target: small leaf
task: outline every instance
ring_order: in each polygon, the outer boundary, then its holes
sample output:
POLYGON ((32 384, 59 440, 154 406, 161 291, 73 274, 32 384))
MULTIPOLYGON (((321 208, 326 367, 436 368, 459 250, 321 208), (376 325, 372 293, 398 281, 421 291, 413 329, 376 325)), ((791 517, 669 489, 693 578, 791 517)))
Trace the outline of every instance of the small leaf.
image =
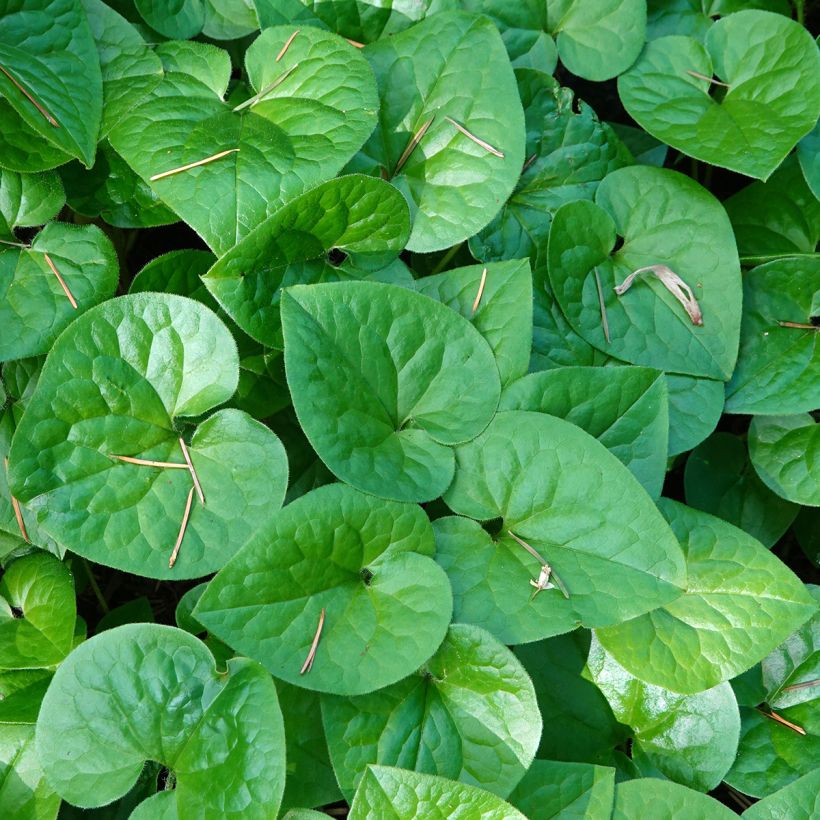
POLYGON ((746 809, 742 816, 748 820, 774 820, 791 816, 813 817, 820 813, 820 770, 816 770, 807 774, 746 809))
POLYGON ((65 193, 59 177, 53 173, 31 174, 21 174, 10 171, 0 170, 0 239, 17 241, 13 232, 16 227, 32 227, 44 224, 55 216, 65 204, 65 193))
POLYGON ((634 820, 641 817, 665 816, 674 817, 684 817, 688 820, 732 820, 738 816, 728 808, 713 798, 675 783, 653 778, 642 778, 618 784, 615 791, 615 803, 612 820, 634 820))
POLYGON ((201 32, 205 21, 205 6, 203 0, 134 0, 135 6, 147 24, 166 37, 174 39, 187 39, 195 36, 201 32))

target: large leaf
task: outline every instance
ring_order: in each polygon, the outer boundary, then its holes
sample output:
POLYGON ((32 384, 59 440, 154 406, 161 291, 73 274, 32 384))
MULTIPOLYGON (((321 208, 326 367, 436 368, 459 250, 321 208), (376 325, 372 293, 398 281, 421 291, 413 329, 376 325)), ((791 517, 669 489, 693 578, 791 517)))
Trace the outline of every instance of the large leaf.
POLYGON ((611 820, 633 820, 644 817, 678 817, 687 820, 736 820, 737 815, 728 808, 713 798, 675 783, 657 779, 653 777, 618 784, 615 791, 615 804, 611 820))
POLYGON ((31 402, 17 429, 9 457, 9 482, 15 495, 37 513, 39 523, 60 542, 94 561, 151 577, 190 578, 216 571, 283 500, 287 479, 286 458, 281 444, 272 432, 240 411, 224 410, 205 420, 191 436, 181 425, 183 418, 199 416, 231 397, 236 387, 238 370, 235 346, 225 326, 205 307, 181 297, 159 294, 137 294, 112 300, 80 317, 53 347, 31 402), (184 435, 206 502, 193 504, 185 527, 186 497, 193 486, 190 471, 128 463, 113 456, 126 456, 185 465, 179 436, 184 435), (184 533, 176 565, 169 567, 171 552, 179 533, 184 533))
POLYGON ((0 581, 0 669, 31 669, 55 667, 67 656, 73 647, 76 607, 72 575, 64 564, 49 554, 38 552, 12 562, 0 581))
POLYGON ((83 808, 102 806, 125 794, 136 782, 146 760, 153 760, 168 768, 176 779, 175 789, 165 799, 176 804, 176 817, 268 818, 277 814, 285 779, 284 733, 281 713, 272 679, 257 663, 243 658, 229 661, 226 673, 217 669, 212 655, 197 638, 175 628, 150 624, 126 625, 103 633, 80 645, 57 671, 44 700, 36 729, 36 747, 49 782, 65 800, 83 808))
POLYGON ((0 170, 0 245, 4 244, 2 240, 15 242, 13 230, 18 227, 32 227, 43 224, 55 216, 65 203, 65 192, 58 176, 53 173, 31 174, 20 174, 12 171, 0 170))
MULTIPOLYGON (((0 92, 27 125, 62 152, 82 160, 88 168, 92 165, 102 116, 103 96, 100 66, 97 50, 85 12, 79 0, 28 0, 24 3, 5 1, 0 9, 0 63, 5 69, 0 75, 0 92)), ((0 131, 15 126, 15 119, 9 108, 0 109, 0 131)))
POLYGON ((676 172, 645 166, 637 166, 614 171, 599 185, 594 202, 579 201, 565 205, 555 214, 549 236, 549 277, 560 306, 573 328, 594 347, 622 360, 669 371, 726 380, 731 376, 737 355, 741 310, 741 284, 739 264, 732 227, 720 203, 696 182, 676 172), (643 273, 620 297, 615 290, 634 271, 657 265, 667 266, 691 288, 702 314, 701 324, 695 324, 678 299, 650 272, 643 273), (622 237, 623 245, 613 252, 618 237, 622 237))
POLYGON ((520 411, 499 412, 483 434, 456 449, 456 476, 444 499, 454 512, 482 521, 502 518, 500 532, 492 541, 478 529, 465 540, 463 527, 452 545, 437 548, 452 551, 448 569, 457 594, 469 595, 471 583, 483 585, 485 619, 503 623, 506 643, 530 641, 571 630, 579 625, 598 626, 618 623, 677 598, 686 581, 683 556, 673 534, 637 480, 605 447, 574 424, 543 414, 520 411), (552 568, 566 591, 566 597, 558 588, 539 591, 533 600, 530 580, 538 578, 544 562, 552 568), (471 560, 452 560, 452 555, 463 551, 471 560), (519 541, 527 543, 543 560, 536 559, 519 541))
POLYGON ((257 227, 214 265, 202 281, 239 326, 251 337, 269 346, 282 347, 282 331, 279 318, 282 289, 291 285, 365 277, 368 269, 378 268, 394 259, 405 246, 409 232, 408 208, 402 197, 387 183, 360 175, 351 175, 331 180, 292 200, 257 227), (359 269, 356 273, 349 265, 333 266, 331 253, 349 254, 359 269))
POLYGON ((650 368, 630 367, 566 367, 531 374, 510 385, 503 393, 499 406, 500 410, 525 410, 544 413, 566 419, 595 437, 631 471, 651 496, 658 497, 664 482, 669 424, 666 382, 661 373, 650 368))
POLYGON ((451 483, 455 461, 451 446, 472 439, 486 427, 496 409, 500 391, 499 374, 489 345, 465 318, 432 299, 400 287, 372 283, 350 282, 288 288, 282 302, 287 380, 303 430, 320 457, 339 478, 369 493, 404 501, 429 501, 441 495, 451 483))
POLYGON ((820 112, 820 55, 811 35, 800 25, 784 16, 757 10, 744 10, 721 19, 707 31, 705 46, 690 37, 672 36, 650 41, 635 66, 618 80, 619 95, 628 113, 653 136, 697 159, 764 180, 777 168, 796 143, 812 129, 820 112), (712 84, 713 73, 718 76, 719 84, 712 84))
POLYGON ((820 427, 809 413, 787 416, 758 416, 753 419, 749 431, 749 450, 751 461, 758 475, 767 486, 781 497, 798 504, 820 507, 820 427))
POLYGON ((223 254, 284 203, 318 183, 334 177, 365 140, 374 126, 377 102, 372 72, 363 57, 343 39, 311 27, 300 31, 278 63, 275 59, 294 29, 285 27, 265 30, 246 52, 246 66, 251 84, 260 95, 259 102, 236 111, 222 99, 229 79, 228 55, 203 44, 167 45, 158 49, 166 64, 165 79, 110 132, 111 144, 164 201, 203 237, 217 254, 223 254), (198 60, 223 54, 225 67, 216 78, 191 61, 188 53, 196 54, 198 60), (152 177, 227 151, 233 152, 198 167, 151 181, 152 177), (267 90, 277 79, 282 82, 267 90))
POLYGON ((301 687, 351 696, 389 685, 413 672, 431 656, 444 638, 452 610, 448 579, 431 558, 434 547, 430 524, 418 506, 382 501, 338 483, 317 489, 293 502, 268 521, 208 586, 193 614, 210 631, 237 649, 261 661, 275 676, 301 687), (320 637, 311 668, 301 673, 317 633, 320 637))
POLYGON ((427 820, 473 820, 479 817, 483 820, 525 820, 524 816, 500 798, 481 789, 442 778, 390 767, 370 766, 360 784, 348 816, 350 820, 366 820, 377 817, 381 820, 405 820, 416 817, 423 817, 427 820))
POLYGON ((60 333, 79 316, 115 293, 118 276, 118 260, 112 243, 100 229, 94 225, 78 226, 60 223, 50 223, 37 235, 29 248, 13 248, 0 245, 0 324, 4 329, 0 345, 0 361, 36 356, 47 353, 60 333))
POLYGON ((454 624, 437 652, 414 674, 388 688, 355 698, 326 697, 322 701, 322 713, 336 776, 346 797, 350 799, 370 763, 393 765, 480 786, 503 797, 518 783, 532 762, 541 734, 541 721, 531 680, 514 655, 486 632, 476 627, 454 624))
POLYGON ((771 414, 793 414, 810 411, 820 406, 820 332, 810 327, 812 316, 820 314, 820 257, 774 261, 751 270, 744 275, 743 318, 737 367, 726 389, 726 411, 732 413, 771 414))
POLYGON ((820 815, 820 769, 816 769, 753 805, 744 812, 742 816, 748 820, 778 820, 778 818, 799 817, 814 817, 820 815))
POLYGON ((723 519, 745 531, 768 547, 772 547, 786 531, 797 515, 799 507, 779 497, 760 480, 749 460, 745 441, 729 433, 717 432, 690 453, 686 465, 684 479, 687 504, 723 519))
POLYGON ((378 125, 362 150, 347 168, 390 179, 409 201, 414 221, 408 247, 420 253, 443 249, 469 238, 490 221, 513 190, 524 161, 524 119, 513 72, 497 28, 487 18, 456 12, 436 15, 402 33, 370 45, 364 51, 377 77, 381 106, 378 125), (433 121, 401 167, 399 163, 412 141, 429 121, 433 121), (469 137, 448 120, 455 121, 485 146, 469 137))
POLYGON ((686 552, 689 583, 684 595, 643 616, 597 632, 602 643, 632 674, 652 683, 680 692, 694 693, 728 679, 751 667, 815 612, 816 606, 799 581, 783 563, 752 537, 719 519, 668 500, 662 500, 661 507, 686 552))

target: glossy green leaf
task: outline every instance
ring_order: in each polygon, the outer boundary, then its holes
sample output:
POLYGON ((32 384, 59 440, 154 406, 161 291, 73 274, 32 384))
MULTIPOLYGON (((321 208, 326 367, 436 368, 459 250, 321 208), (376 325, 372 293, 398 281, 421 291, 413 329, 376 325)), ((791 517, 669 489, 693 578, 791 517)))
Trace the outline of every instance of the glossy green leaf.
MULTIPOLYGON (((88 168, 92 165, 102 114, 103 93, 99 59, 90 27, 82 5, 76 0, 28 0, 25 4, 16 3, 5 8, 0 20, 0 61, 5 69, 0 75, 0 93, 28 126, 62 152, 82 160, 88 168)), ((15 125, 7 109, 0 109, 0 131, 15 125)))
POLYGON ((672 34, 687 35, 703 42, 707 32, 713 23, 715 18, 748 8, 755 8, 774 12, 788 16, 792 16, 792 7, 789 0, 648 0, 647 34, 650 39, 672 34))
POLYGON ((112 242, 94 225, 78 226, 61 223, 49 223, 35 238, 29 248, 0 247, 0 324, 4 329, 0 347, 0 361, 35 356, 49 352, 60 333, 86 311, 113 295, 117 287, 118 261, 112 242), (57 271, 71 295, 70 299, 53 268, 57 271))
POLYGON ((5 816, 19 820, 55 820, 60 806, 60 798, 46 781, 34 743, 34 726, 29 724, 14 725, 0 725, 0 805, 5 816))
POLYGON ((796 153, 806 183, 816 198, 820 199, 820 121, 810 133, 805 136, 798 144, 796 153))
POLYGON ((800 507, 781 498, 767 487, 758 477, 749 460, 745 441, 729 433, 717 432, 691 452, 687 461, 684 478, 687 504, 695 508, 716 516, 742 529, 768 547, 772 547, 785 532, 796 517, 800 507))
POLYGON ((0 130, 0 167, 17 172, 26 173, 36 173, 53 169, 72 160, 72 155, 61 150, 52 144, 26 123, 23 119, 5 99, 0 96, 0 122, 3 126, 0 130))
POLYGON ((407 204, 398 192, 385 182, 360 175, 350 175, 329 181, 294 199, 257 227, 214 265, 204 278, 204 283, 236 323, 251 337, 268 346, 282 347, 282 331, 279 318, 282 289, 288 286, 363 277, 368 269, 378 269, 394 259, 405 246, 410 231, 407 204), (347 254, 363 269, 356 275, 348 265, 333 266, 330 252, 347 254))
POLYGON ((488 342, 494 354, 503 386, 522 376, 528 372, 532 335, 532 277, 529 265, 525 259, 459 268, 418 280, 415 286, 418 291, 445 304, 470 321, 488 342))
POLYGON ((243 37, 256 31, 260 26, 254 6, 253 0, 204 0, 205 20, 202 32, 206 37, 219 40, 229 40, 243 37))
POLYGON ((282 304, 287 376, 296 411, 304 431, 319 456, 338 477, 364 491, 398 500, 426 502, 440 496, 451 483, 454 465, 452 445, 472 439, 486 427, 497 406, 500 389, 499 376, 490 347, 468 321, 440 303, 400 287, 372 283, 350 282, 292 287, 286 291, 282 304))
POLYGON ((0 240, 16 241, 13 231, 18 227, 32 227, 43 224, 54 217, 65 204, 65 193, 59 177, 53 173, 31 174, 21 174, 10 171, 0 170, 0 240))
MULTIPOLYGON (((533 640, 571 630, 579 625, 600 626, 617 623, 677 598, 686 582, 683 557, 677 542, 648 495, 627 469, 593 437, 566 421, 542 414, 520 411, 499 412, 485 432, 472 441, 456 448, 456 476, 444 499, 453 512, 479 520, 503 519, 493 546, 482 550, 480 561, 498 565, 492 575, 504 579, 503 586, 486 605, 491 614, 500 606, 506 614, 517 613, 510 626, 526 625, 527 636, 513 642, 533 640), (566 598, 558 588, 540 591, 532 604, 530 579, 538 579, 542 564, 514 538, 513 534, 534 549, 556 574, 568 593, 566 598), (515 581, 515 593, 506 588, 515 581)), ((457 561, 451 570, 455 576, 462 571, 457 561)))
POLYGON ((660 371, 637 367, 567 367, 531 374, 506 387, 499 405, 500 410, 524 410, 544 413, 566 419, 596 438, 628 468, 652 497, 659 497, 664 480, 669 426, 666 383, 660 371))
POLYGON ((471 236, 490 222, 513 190, 524 162, 524 119, 513 72, 497 29, 490 20, 464 13, 439 14, 399 34, 370 45, 364 52, 376 75, 381 106, 377 128, 347 169, 390 179, 408 200, 414 221, 408 248, 419 253, 445 249, 471 236), (432 119, 430 126, 400 168, 398 163, 421 128, 432 119), (462 132, 446 118, 450 118, 487 145, 481 145, 462 132))
POLYGON ((673 456, 692 449, 709 436, 717 425, 723 411, 724 403, 724 384, 720 381, 667 373, 666 377, 668 392, 670 428, 669 435, 669 455, 673 456))
POLYGON ((810 818, 820 814, 820 770, 816 769, 753 805, 744 812, 742 816, 748 820, 783 820, 790 817, 803 817, 810 818))
POLYGON ((758 416, 753 419, 749 431, 749 454, 757 474, 769 488, 783 498, 795 503, 811 506, 820 506, 820 427, 809 413, 786 416, 758 416))
POLYGON ((452 613, 451 592, 445 575, 431 558, 434 547, 431 527, 418 506, 382 501, 338 483, 317 489, 291 503, 267 522, 209 585, 192 614, 214 634, 264 664, 274 675, 300 687, 351 696, 389 685, 413 672, 432 655, 443 639, 452 613), (318 629, 322 610, 326 613, 311 669, 301 673, 318 629))
POLYGON ((660 506, 687 555, 688 590, 679 598, 645 615, 597 632, 602 643, 631 673, 647 681, 679 692, 694 693, 728 679, 751 667, 815 612, 816 606, 794 574, 775 556, 749 535, 718 519, 664 498, 660 506))
POLYGON ((811 328, 782 326, 782 322, 810 325, 812 316, 820 314, 820 258, 776 260, 751 270, 744 275, 743 318, 737 367, 726 389, 726 410, 730 413, 768 414, 772 415, 808 412, 820 406, 820 347, 817 331, 811 328))
POLYGON ((238 410, 223 410, 201 423, 192 436, 177 427, 185 417, 198 416, 231 397, 237 382, 237 357, 231 335, 213 313, 193 301, 164 294, 137 294, 106 302, 75 321, 54 346, 27 411, 17 429, 10 455, 9 482, 15 495, 37 513, 39 523, 60 542, 94 561, 151 577, 180 579, 200 576, 218 569, 283 500, 287 479, 286 458, 281 444, 271 431, 238 410), (206 501, 193 503, 176 564, 169 568, 169 559, 180 529, 193 476, 187 470, 159 468, 123 462, 116 455, 185 464, 178 439, 183 431, 206 501))
POLYGON ((618 79, 618 93, 628 113, 652 135, 696 159, 764 180, 777 168, 796 143, 812 129, 820 112, 820 54, 810 34, 801 25, 781 15, 757 10, 744 10, 720 19, 706 34, 704 45, 688 36, 664 37, 650 42, 633 68, 618 79), (720 84, 710 82, 715 74, 720 84))
POLYGON ((588 662, 589 673, 609 702, 617 719, 633 729, 632 756, 640 769, 644 761, 670 779, 701 791, 707 791, 717 786, 734 761, 740 730, 740 719, 735 695, 727 682, 695 694, 683 695, 645 682, 633 676, 610 655, 599 642, 593 639, 588 662))
POLYGON ((643 817, 679 817, 688 820, 733 820, 737 815, 715 799, 675 783, 653 778, 644 778, 618 784, 615 791, 615 804, 611 820, 632 820, 643 817))
POLYGON ((625 361, 669 371, 724 380, 731 376, 737 353, 741 308, 741 284, 738 258, 731 226, 722 205, 695 181, 675 172, 643 165, 614 171, 599 185, 594 202, 579 201, 562 206, 554 217, 549 238, 549 278, 561 308, 575 331, 599 350, 625 361), (614 290, 633 272, 652 265, 666 265, 691 288, 702 314, 702 325, 696 325, 680 303, 655 275, 644 273, 620 297, 614 290), (612 253, 619 235, 624 244, 612 253), (602 302, 608 322, 602 320, 602 302))
POLYGON ((668 146, 650 135, 642 129, 616 122, 608 123, 633 156, 636 164, 652 165, 658 167, 663 167, 668 153, 668 146))
POLYGON ((370 764, 392 765, 429 774, 435 774, 483 788, 502 797, 507 796, 529 768, 538 745, 542 729, 532 682, 514 655, 484 630, 463 624, 452 625, 437 652, 416 673, 390 687, 355 698, 326 697, 322 701, 322 713, 334 768, 343 793, 349 800, 370 764))
POLYGON ((472 820, 479 817, 483 820, 525 820, 524 816, 497 796, 476 787, 451 781, 444 778, 385 766, 370 766, 361 781, 348 816, 350 820, 364 820, 375 817, 385 820, 406 820, 413 817, 423 817, 427 820, 472 820))
POLYGON ((169 45, 160 50, 166 65, 165 79, 145 98, 135 106, 110 134, 112 146, 164 201, 203 237, 215 252, 222 255, 283 204, 313 186, 336 175, 367 138, 374 125, 377 102, 372 72, 363 57, 342 39, 314 28, 306 28, 294 39, 279 63, 274 60, 293 30, 285 27, 266 30, 246 52, 246 67, 252 87, 260 94, 258 103, 236 110, 222 99, 230 75, 203 73, 204 63, 225 52, 201 44, 169 45), (232 152, 192 169, 151 181, 152 177, 226 152, 232 152))
POLYGON ((142 17, 148 25, 166 37, 178 39, 185 39, 193 37, 201 32, 205 21, 205 4, 203 0, 134 0, 134 4, 142 17))
POLYGON ((0 669, 32 669, 54 667, 62 661, 72 649, 76 614, 73 577, 67 567, 53 556, 42 552, 37 552, 13 562, 7 569, 0 582, 0 669))
POLYGON ((211 655, 198 639, 171 627, 141 624, 120 627, 95 637, 78 647, 57 671, 43 703, 36 730, 36 746, 49 782, 64 799, 85 809, 103 805, 125 794, 137 780, 146 759, 157 761, 175 774, 176 786, 169 799, 176 804, 178 816, 269 818, 277 813, 285 781, 284 731, 275 688, 268 674, 255 662, 245 659, 230 660, 226 674, 218 673, 211 655))

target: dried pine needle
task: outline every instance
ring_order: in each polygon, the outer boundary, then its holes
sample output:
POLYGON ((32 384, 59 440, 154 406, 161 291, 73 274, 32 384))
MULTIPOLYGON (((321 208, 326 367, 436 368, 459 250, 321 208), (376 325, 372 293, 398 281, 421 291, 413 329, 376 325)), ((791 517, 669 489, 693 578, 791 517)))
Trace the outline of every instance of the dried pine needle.
POLYGON ((472 306, 471 315, 474 315, 480 303, 485 288, 487 276, 487 268, 484 266, 481 276, 478 291, 472 306))
POLYGON ((176 542, 169 560, 169 568, 173 568, 178 556, 179 550, 184 537, 191 509, 194 487, 192 486, 189 491, 183 516, 176 542))
POLYGON ((765 716, 783 725, 801 735, 806 736, 807 732, 804 728, 787 720, 773 711, 769 712, 763 711, 762 709, 758 709, 759 712, 765 716))
POLYGON ((692 70, 687 70, 688 74, 694 77, 708 82, 715 85, 719 85, 728 88, 732 87, 727 83, 726 83, 692 70))
POLYGON ((784 687, 782 691, 785 692, 798 690, 806 688, 811 688, 820 685, 820 678, 809 681, 799 683, 784 687))
POLYGON ((450 117, 448 116, 444 118, 471 140, 490 153, 500 158, 504 158, 504 153, 495 148, 491 145, 473 134, 463 126, 450 117))
POLYGON ((46 120, 54 127, 59 128, 60 126, 58 122, 33 96, 5 67, 0 66, 0 69, 8 78, 35 107, 46 120))
POLYGON ((205 504, 204 494, 184 440, 180 436, 179 441, 186 462, 190 471, 195 488, 202 504, 205 504))
POLYGON ((785 328, 800 329, 816 331, 820 330, 820 326, 807 323, 801 323, 786 321, 778 321, 778 325, 785 328))
MULTIPOLYGON (((27 532, 19 503, 14 495, 10 495, 11 500, 16 520, 21 533, 22 537, 26 543, 31 543, 27 532)), ((4 457, 4 465, 7 472, 8 470, 8 459, 4 457)))
POLYGON ((142 466, 147 466, 159 468, 189 469, 188 465, 182 463, 157 461, 121 455, 109 454, 110 457, 125 462, 142 466))
POLYGON ((267 95, 274 90, 286 80, 298 67, 299 63, 296 63, 287 69, 273 81, 262 89, 255 95, 249 99, 234 108, 232 112, 239 112, 258 103, 267 95))
POLYGON ((307 657, 300 671, 300 675, 304 674, 309 671, 312 667, 319 641, 322 632, 326 611, 324 607, 321 610, 319 621, 313 641, 307 657))
POLYGON ((73 295, 51 259, 48 253, 43 253, 46 262, 58 280, 64 292, 72 306, 75 310, 78 309, 78 305, 73 295))
POLYGON ((609 344, 611 341, 605 302, 601 283, 597 267, 594 270, 601 315, 601 321, 604 334, 607 343, 609 344))
POLYGON ((421 140, 427 132, 435 119, 435 115, 424 123, 416 132, 408 143, 396 164, 393 176, 399 173, 406 162, 421 140))
POLYGON ((365 48, 365 44, 359 42, 348 38, 345 38, 349 44, 359 49, 365 48))
POLYGON ((233 148, 218 153, 206 158, 151 176, 149 181, 155 181, 169 177, 215 161, 233 153, 239 152, 240 148, 233 148))
POLYGON ((291 44, 295 38, 300 32, 300 30, 296 30, 287 40, 275 59, 275 62, 279 62, 285 54, 289 48, 291 44))

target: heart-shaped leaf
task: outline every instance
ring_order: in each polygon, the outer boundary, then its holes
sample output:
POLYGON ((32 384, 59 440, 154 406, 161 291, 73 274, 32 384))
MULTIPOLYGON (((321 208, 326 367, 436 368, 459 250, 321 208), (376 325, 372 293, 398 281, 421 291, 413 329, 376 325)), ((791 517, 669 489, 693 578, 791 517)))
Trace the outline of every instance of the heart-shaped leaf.
POLYGON ((15 495, 37 513, 39 523, 60 542, 94 561, 150 577, 179 579, 202 576, 219 568, 283 500, 287 478, 286 459, 282 445, 271 431, 238 410, 223 410, 201 423, 192 437, 183 431, 193 468, 187 469, 178 426, 182 418, 199 416, 230 398, 237 385, 237 354, 229 332, 211 311, 191 300, 163 294, 137 294, 110 301, 79 318, 54 346, 28 408, 17 429, 9 457, 9 482, 15 495), (169 566, 175 543, 180 537, 177 564, 169 566), (196 480, 199 502, 188 505, 196 480), (174 463, 180 470, 142 462, 174 463))
POLYGON ((172 44, 160 52, 166 64, 165 79, 110 132, 111 144, 156 193, 221 255, 286 202, 315 185, 336 175, 373 130, 377 101, 373 73, 364 58, 343 39, 315 28, 305 28, 293 39, 279 62, 275 59, 294 29, 282 27, 265 30, 246 52, 246 68, 256 95, 235 109, 223 100, 229 74, 212 77, 201 70, 212 46, 185 43, 184 59, 180 59, 180 47, 172 44), (194 162, 196 167, 178 171, 194 162))
POLYGON ((597 626, 617 623, 677 598, 686 582, 683 555, 672 533, 637 480, 605 447, 574 424, 543 414, 520 411, 499 412, 483 434, 456 449, 456 477, 443 499, 455 512, 484 522, 501 517, 500 534, 492 541, 478 528, 459 523, 452 542, 438 544, 438 561, 447 553, 452 562, 448 568, 458 603, 459 594, 483 596, 485 619, 505 624, 503 641, 510 643, 526 642, 568 631, 580 625, 597 626), (557 586, 554 590, 540 583, 546 568, 553 570, 544 581, 557 586), (484 585, 471 591, 471 583, 484 585))
POLYGON ((554 217, 549 238, 549 278, 561 308, 575 331, 598 349, 627 362, 675 372, 728 380, 736 360, 741 310, 741 285, 739 263, 731 226, 722 205, 695 181, 675 172, 643 165, 614 171, 599 185, 595 204, 581 200, 562 206, 554 217), (686 307, 652 271, 676 275, 693 293, 699 316, 686 307), (622 237, 623 245, 613 253, 618 236, 622 237), (633 274, 643 274, 633 283, 633 274))
POLYGON ((106 235, 95 225, 78 226, 60 223, 50 223, 37 235, 29 248, 13 248, 0 245, 0 306, 0 325, 6 329, 0 341, 0 361, 35 356, 47 353, 60 333, 80 315, 115 294, 118 278, 118 261, 114 247, 106 235))
POLYGON ((723 17, 708 30, 704 45, 691 37, 677 36, 664 37, 648 43, 637 63, 618 79, 618 93, 628 113, 652 135, 696 159, 764 180, 777 168, 796 143, 812 129, 820 113, 820 55, 811 35, 803 26, 779 14, 756 10, 745 10, 723 17))
POLYGON ((210 583, 194 611, 194 617, 222 640, 262 662, 277 677, 301 687, 339 694, 356 695, 389 685, 413 672, 435 652, 445 635, 452 610, 451 594, 446 577, 431 558, 434 547, 431 528, 423 511, 418 506, 382 501, 339 483, 317 489, 291 503, 267 523, 210 583))
POLYGON ((544 413, 571 421, 596 438, 628 468, 652 497, 659 497, 664 480, 669 426, 666 383, 660 371, 639 367, 568 367, 529 374, 511 385, 502 393, 499 410, 523 410, 544 413))
POLYGON ((302 428, 321 459, 341 479, 368 493, 403 501, 429 501, 443 494, 452 480, 454 464, 452 445, 472 439, 486 427, 497 407, 500 388, 498 371, 489 345, 466 319, 432 299, 396 286, 359 282, 290 287, 282 299, 287 379, 302 428))
POLYGON ((587 663, 590 674, 609 702, 617 719, 633 729, 632 756, 639 769, 645 765, 656 768, 666 777, 701 791, 707 791, 717 786, 734 761, 740 730, 740 718, 735 695, 727 682, 697 694, 683 695, 646 683, 631 675, 594 638, 587 663))
POLYGON ((813 410, 820 406, 820 333, 811 318, 820 315, 820 257, 774 261, 750 270, 744 277, 743 314, 738 362, 731 380, 726 387, 726 412, 776 415, 796 414, 813 410))
POLYGON ((55 667, 67 656, 73 647, 76 612, 73 578, 67 567, 52 555, 37 552, 12 562, 0 581, 0 669, 34 669, 55 667))
POLYGON ((479 786, 505 797, 524 775, 533 759, 541 734, 541 721, 531 680, 515 656, 492 636, 475 626, 453 624, 438 651, 414 674, 388 688, 354 698, 325 697, 322 701, 322 713, 335 772, 345 797, 349 800, 370 764, 393 765, 479 786))
POLYGON ((6 244, 5 240, 13 245, 16 240, 13 232, 16 227, 32 227, 43 224, 54 217, 65 204, 65 193, 59 177, 53 173, 31 174, 21 174, 0 169, 0 246, 6 244))
POLYGON ((679 692, 694 693, 728 679, 750 667, 813 614, 816 606, 800 582, 780 560, 747 534, 718 519, 664 498, 660 504, 686 554, 689 584, 683 596, 643 616, 597 632, 608 651, 633 674, 653 683, 679 692))
POLYGON ((684 817, 688 820, 736 820, 737 816, 734 812, 715 799, 679 784, 651 777, 641 778, 618 784, 615 791, 615 803, 611 820, 634 820, 641 817, 684 817))
POLYGON ((475 786, 457 783, 443 778, 385 766, 369 766, 359 786, 349 814, 349 820, 365 820, 376 817, 386 820, 400 820, 411 817, 423 817, 427 820, 469 820, 479 817, 483 820, 525 820, 524 816, 498 797, 475 786))
POLYGON ((282 331, 279 318, 282 289, 288 286, 364 276, 368 269, 380 268, 395 258, 405 246, 409 232, 409 214, 405 200, 387 183, 360 175, 351 175, 331 180, 292 200, 260 225, 217 262, 203 279, 206 286, 243 331, 264 344, 282 349, 282 331), (337 252, 350 255, 361 270, 357 274, 346 265, 333 266, 330 255, 337 252))
POLYGON ((464 13, 440 13, 404 32, 370 45, 364 52, 376 75, 381 106, 378 124, 370 139, 347 169, 390 179, 409 201, 414 221, 408 247, 418 253, 445 249, 472 236, 492 219, 514 188, 524 160, 524 120, 513 73, 499 33, 489 19, 464 13))
POLYGON ((150 624, 127 625, 102 633, 79 646, 57 671, 44 700, 36 729, 36 747, 49 782, 66 801, 84 808, 100 807, 125 794, 136 782, 146 760, 155 760, 172 772, 177 784, 165 799, 175 805, 171 816, 269 818, 277 814, 285 782, 284 730, 276 691, 270 676, 256 662, 241 658, 228 661, 227 672, 219 672, 212 656, 199 640, 176 628, 150 624))

